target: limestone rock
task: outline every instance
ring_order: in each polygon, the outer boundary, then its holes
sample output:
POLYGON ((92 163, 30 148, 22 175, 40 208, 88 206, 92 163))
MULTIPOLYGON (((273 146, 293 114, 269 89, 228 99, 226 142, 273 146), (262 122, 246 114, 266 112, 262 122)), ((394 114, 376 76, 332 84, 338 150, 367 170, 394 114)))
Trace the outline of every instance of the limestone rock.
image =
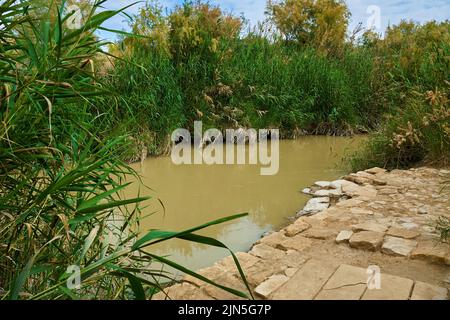
POLYGON ((342 179, 340 180, 336 180, 332 182, 331 182, 330 186, 335 189, 344 189, 344 187, 347 188, 354 188, 358 187, 358 185, 352 182, 347 180, 342 180, 342 179))
POLYGON ((356 208, 351 208, 350 211, 353 214, 361 215, 365 215, 369 216, 374 215, 374 212, 371 210, 364 209, 355 207, 356 208))
POLYGON ((377 167, 373 167, 375 168, 368 169, 364 171, 370 174, 374 174, 373 175, 386 173, 387 171, 388 170, 377 167))
POLYGON ((420 237, 420 232, 414 229, 410 229, 394 227, 390 227, 386 234, 390 236, 403 238, 406 239, 413 239, 418 237, 419 235, 420 237))
MULTIPOLYGON (((197 271, 198 274, 202 275, 202 276, 211 280, 215 280, 218 277, 226 273, 226 268, 223 268, 223 266, 215 265, 214 266, 208 267, 197 271)), ((195 277, 188 275, 183 279, 184 282, 192 284, 198 287, 202 286, 206 284, 205 282, 195 277)))
MULTIPOLYGON (((249 296, 249 293, 243 281, 240 277, 237 277, 230 273, 226 273, 215 279, 215 282, 245 293, 249 296)), ((210 284, 207 285, 202 288, 206 294, 212 297, 217 300, 245 300, 242 298, 210 284)))
POLYGON ((266 261, 262 260, 257 263, 249 268, 246 272, 247 281, 252 287, 256 287, 267 279, 271 276, 275 274, 279 274, 283 272, 287 269, 286 263, 284 262, 284 258, 280 260, 276 260, 266 261))
POLYGON ((378 232, 368 231, 362 231, 352 235, 349 241, 350 246, 354 248, 368 250, 373 251, 377 251, 381 246, 383 239, 383 234, 378 232))
POLYGON ((424 260, 435 263, 441 264, 450 265, 450 245, 445 243, 441 243, 434 241, 427 241, 423 242, 419 242, 418 246, 411 254, 411 259, 419 259, 424 260))
POLYGON ((255 293, 262 297, 266 299, 268 299, 270 295, 289 280, 290 279, 286 275, 282 275, 278 274, 270 277, 265 281, 258 286, 255 290, 255 293))
POLYGON ((285 256, 285 252, 263 243, 256 245, 251 249, 249 253, 255 256, 264 260, 271 260, 280 259, 284 257, 285 256))
POLYGON ((304 265, 307 260, 307 256, 306 258, 304 254, 298 251, 292 250, 287 250, 285 258, 284 257, 283 262, 287 268, 298 268, 304 265))
POLYGON ((285 271, 285 275, 288 277, 291 277, 295 275, 295 273, 300 269, 296 268, 289 267, 289 269, 288 267, 285 271))
POLYGON ((417 224, 413 223, 406 222, 408 223, 402 223, 401 225, 402 227, 410 230, 415 229, 417 229, 419 226, 417 224))
POLYGON ((300 235, 290 238, 288 238, 280 243, 279 243, 278 247, 283 250, 292 250, 301 251, 305 249, 310 247, 312 244, 312 240, 311 240, 300 235))
POLYGON ((296 221, 287 227, 286 226, 285 232, 286 236, 291 237, 292 237, 310 228, 310 225, 300 219, 299 219, 296 221))
POLYGON ((303 195, 304 194, 311 195, 312 193, 312 192, 311 188, 306 188, 302 190, 303 195))
POLYGON ((327 263, 323 263, 323 261, 311 259, 288 281, 273 294, 272 299, 277 300, 312 300, 317 294, 326 282, 335 271, 338 266, 327 263))
POLYGON ((381 272, 380 277, 380 285, 379 289, 375 288, 366 290, 361 300, 408 300, 412 288, 414 283, 411 279, 391 275, 381 272))
POLYGON ((446 288, 436 286, 422 282, 418 281, 416 281, 411 297, 411 300, 447 300, 448 298, 448 293, 446 288))
MULTIPOLYGON (((243 252, 239 252, 235 254, 243 270, 245 271, 252 266, 261 260, 257 257, 248 253, 243 252)), ((237 274, 238 272, 237 267, 234 260, 231 255, 230 255, 216 263, 213 267, 218 267, 223 269, 223 270, 237 274)))
POLYGON ((411 251, 417 246, 417 241, 413 240, 409 240, 401 238, 389 236, 386 236, 383 244, 382 247, 381 251, 386 254, 398 256, 402 256, 406 257, 410 255, 411 251))
POLYGON ((342 264, 327 282, 320 293, 316 296, 315 300, 359 300, 366 288, 366 284, 367 274, 366 269, 343 264, 342 264))
POLYGON ((314 195, 316 197, 334 197, 336 198, 342 196, 342 192, 341 189, 323 189, 315 192, 314 195))
POLYGON ((364 197, 368 199, 372 199, 376 197, 377 196, 377 192, 376 188, 371 185, 366 185, 364 186, 359 186, 355 188, 350 189, 345 187, 343 188, 343 192, 347 195, 351 197, 364 197))
POLYGON ((319 187, 322 188, 330 188, 331 186, 331 182, 325 181, 318 181, 314 183, 314 185, 319 187))
POLYGON ((419 208, 417 212, 418 214, 425 215, 429 213, 429 209, 428 211, 427 207, 422 207, 420 208, 419 208))
POLYGON ((384 225, 368 221, 369 222, 364 222, 353 226, 352 228, 354 232, 365 231, 371 231, 373 232, 384 233, 387 229, 388 228, 384 225))
POLYGON ((303 210, 299 212, 299 215, 316 213, 324 210, 328 208, 330 204, 330 198, 328 197, 320 197, 318 198, 314 198, 308 201, 306 205, 303 209, 303 210))
POLYGON ((362 185, 368 182, 370 180, 366 177, 364 177, 360 175, 353 173, 352 174, 345 176, 344 179, 348 181, 352 182, 358 185, 362 185))
POLYGON ((327 229, 319 228, 312 228, 305 232, 304 235, 305 237, 310 238, 322 240, 325 240, 335 236, 335 232, 331 230, 327 229))
POLYGON ((342 230, 338 235, 335 240, 337 244, 344 243, 348 243, 349 241, 349 240, 353 234, 353 231, 347 230, 342 230))
POLYGON ((275 232, 257 241, 257 244, 262 243, 273 247, 277 247, 277 245, 286 239, 288 238, 281 232, 275 232))
POLYGON ((341 201, 336 204, 337 207, 343 208, 347 208, 357 206, 362 204, 363 202, 362 200, 354 199, 349 199, 347 200, 341 201))

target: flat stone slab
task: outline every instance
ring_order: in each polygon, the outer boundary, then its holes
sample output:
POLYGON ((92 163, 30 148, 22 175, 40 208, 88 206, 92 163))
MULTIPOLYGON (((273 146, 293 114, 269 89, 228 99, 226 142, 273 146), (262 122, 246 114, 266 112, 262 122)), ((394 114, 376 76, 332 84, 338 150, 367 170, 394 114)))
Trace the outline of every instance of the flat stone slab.
POLYGON ((281 232, 275 232, 257 241, 257 244, 262 243, 273 247, 277 247, 280 243, 287 239, 289 239, 281 232))
POLYGON ((304 265, 307 260, 307 256, 306 258, 305 255, 298 251, 292 250, 287 250, 286 255, 283 260, 283 264, 288 268, 297 268, 297 269, 304 265))
POLYGON ((390 227, 386 234, 390 236, 403 238, 406 239, 413 239, 418 237, 419 235, 420 237, 420 233, 418 230, 414 229, 410 229, 394 227, 390 227))
POLYGON ((374 215, 374 212, 371 210, 364 209, 355 207, 356 208, 351 208, 350 211, 353 214, 359 215, 368 216, 374 215))
POLYGON ((312 245, 312 240, 305 237, 301 235, 297 235, 297 236, 289 238, 288 238, 280 243, 279 242, 278 248, 282 249, 283 250, 289 250, 302 251, 308 248, 312 245))
POLYGON ((416 281, 411 297, 411 300, 447 300, 448 298, 448 292, 446 288, 436 286, 422 282, 418 281, 416 281))
POLYGON ((319 212, 328 208, 330 204, 330 198, 328 197, 320 197, 318 198, 314 198, 308 201, 304 208, 303 208, 301 212, 308 213, 310 213, 319 212))
POLYGON ((319 187, 322 188, 330 188, 331 186, 331 182, 325 181, 318 181, 314 183, 314 185, 319 187))
POLYGON ((300 269, 296 268, 292 268, 290 267, 285 270, 285 275, 290 278, 291 277, 300 269))
POLYGON ((345 208, 354 207, 361 205, 363 202, 362 200, 356 199, 347 199, 349 200, 344 200, 337 203, 336 206, 341 208, 345 208))
POLYGON ((285 232, 286 236, 291 237, 292 237, 310 228, 310 225, 300 219, 297 219, 295 222, 287 227, 286 226, 285 232))
POLYGON ((352 235, 349 241, 350 247, 365 250, 375 251, 380 250, 383 239, 383 234, 381 233, 369 231, 361 231, 352 235))
MULTIPOLYGON (((224 268, 218 265, 213 266, 201 269, 197 271, 198 274, 203 276, 208 279, 213 280, 222 275, 226 272, 224 268)), ((188 275, 186 276, 185 276, 183 280, 185 283, 189 283, 199 287, 204 285, 207 284, 203 281, 195 277, 188 275)))
POLYGON ((450 245, 448 244, 438 242, 434 241, 427 241, 425 242, 419 242, 418 247, 412 251, 411 256, 412 259, 419 259, 424 260, 435 263, 447 265, 450 265, 450 245))
POLYGON ((415 224, 416 223, 407 222, 406 223, 402 223, 401 226, 406 229, 411 230, 415 230, 419 228, 419 225, 415 224))
POLYGON ((352 230, 355 232, 364 231, 370 231, 374 232, 383 233, 388 230, 387 226, 373 222, 368 221, 370 222, 365 222, 352 226, 352 230))
POLYGON ((317 197, 337 197, 335 198, 342 196, 342 191, 339 189, 323 189, 315 192, 314 191, 314 196, 317 197))
POLYGON ((331 230, 322 228, 312 228, 307 231, 304 234, 305 237, 310 238, 321 240, 325 240, 331 238, 335 236, 335 232, 331 230))
POLYGON ((332 265, 316 259, 311 259, 305 263, 305 265, 287 282, 282 286, 273 294, 272 299, 277 300, 312 300, 317 294, 335 271, 337 267, 336 265, 332 265))
POLYGON ((388 170, 377 167, 373 167, 375 168, 371 168, 364 171, 370 174, 374 174, 373 175, 386 173, 387 171, 388 170))
POLYGON ((256 245, 251 249, 250 254, 251 254, 257 257, 265 260, 280 259, 284 257, 285 256, 285 252, 279 249, 277 249, 273 247, 263 243, 256 245))
POLYGON ((315 300, 359 300, 363 294, 367 286, 367 273, 366 269, 361 268, 343 264, 342 263, 320 292, 315 298, 315 300))
POLYGON ((255 290, 255 293, 264 298, 267 299, 269 298, 271 294, 288 281, 290 279, 286 275, 282 275, 278 274, 279 275, 274 275, 270 277, 265 281, 258 286, 255 290))
POLYGON ((377 196, 377 192, 376 188, 371 185, 359 186, 360 185, 352 186, 345 186, 345 184, 342 188, 343 193, 344 193, 349 196, 354 198, 359 197, 364 197, 369 199, 373 199, 377 196))
MULTIPOLYGON (((217 283, 222 285, 245 293, 249 296, 250 295, 241 278, 239 278, 230 273, 227 273, 220 276, 214 280, 217 283)), ((208 284, 202 287, 202 288, 206 294, 218 300, 243 300, 245 299, 210 284, 208 284)))
MULTIPOLYGON (((243 252, 239 252, 235 254, 243 270, 245 271, 252 266, 261 260, 257 257, 248 253, 243 252)), ((234 260, 231 255, 216 263, 213 267, 218 267, 226 271, 227 272, 229 272, 237 274, 238 272, 237 267, 234 260)))
POLYGON ((337 189, 341 189, 345 187, 350 188, 350 187, 354 187, 354 188, 358 187, 358 185, 350 181, 341 179, 340 180, 336 180, 331 182, 331 187, 337 189))
POLYGON ((413 240, 411 240, 395 237, 390 236, 386 236, 384 240, 384 242, 381 249, 382 252, 389 255, 399 256, 403 256, 405 257, 409 256, 412 251, 417 245, 417 241, 413 240))
POLYGON ((347 230, 342 230, 338 235, 335 240, 335 242, 339 244, 342 243, 348 243, 349 241, 349 240, 353 234, 353 231, 347 230))
POLYGON ((362 300, 408 300, 414 283, 413 280, 383 273, 382 271, 380 274, 380 289, 367 289, 363 295, 362 300))

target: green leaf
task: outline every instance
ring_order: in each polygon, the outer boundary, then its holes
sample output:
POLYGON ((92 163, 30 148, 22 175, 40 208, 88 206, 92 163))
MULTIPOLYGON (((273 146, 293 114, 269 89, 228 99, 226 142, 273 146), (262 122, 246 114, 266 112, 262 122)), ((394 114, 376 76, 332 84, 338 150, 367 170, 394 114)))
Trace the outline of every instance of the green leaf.
POLYGON ((132 249, 139 249, 145 246, 151 245, 161 241, 166 240, 177 237, 197 231, 215 225, 220 224, 237 219, 244 217, 248 215, 247 213, 242 213, 244 214, 239 214, 223 218, 206 223, 197 227, 192 228, 181 232, 172 232, 157 230, 153 230, 148 233, 133 244, 132 249), (148 243, 153 240, 159 240, 154 242, 148 243))
POLYGON ((149 253, 149 256, 153 257, 154 259, 185 273, 205 282, 212 285, 231 293, 237 296, 247 299, 249 299, 249 297, 244 293, 235 289, 226 287, 226 286, 217 283, 199 274, 180 265, 174 262, 159 256, 152 254, 149 253))
POLYGON ((126 199, 124 200, 112 201, 108 203, 93 206, 85 208, 81 210, 77 210, 77 213, 82 214, 98 212, 108 209, 125 205, 130 204, 142 202, 150 199, 152 197, 139 197, 141 198, 126 199))

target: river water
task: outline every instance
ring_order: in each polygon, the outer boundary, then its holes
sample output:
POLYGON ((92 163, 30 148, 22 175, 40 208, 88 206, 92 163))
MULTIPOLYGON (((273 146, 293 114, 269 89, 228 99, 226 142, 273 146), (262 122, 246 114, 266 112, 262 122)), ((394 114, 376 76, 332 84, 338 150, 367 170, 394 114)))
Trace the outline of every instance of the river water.
MULTIPOLYGON (((151 195, 153 199, 145 203, 147 207, 143 211, 145 218, 141 220, 140 231, 143 235, 150 229, 159 229, 171 231, 181 231, 214 220, 239 213, 248 212, 248 217, 209 228, 198 234, 217 238, 235 251, 247 251, 265 232, 279 228, 288 223, 287 218, 295 215, 304 205, 309 198, 301 193, 302 189, 311 185, 318 180, 335 180, 345 173, 339 168, 345 152, 356 148, 361 138, 313 136, 296 139, 280 141, 280 165, 278 174, 271 176, 261 176, 259 165, 174 165, 169 157, 150 158, 141 164, 133 164, 134 168, 141 174, 143 184, 152 190, 145 187, 136 181, 125 191, 129 197, 135 197, 138 192, 142 195, 151 195), (164 204, 164 211, 158 199, 164 204)), ((164 256, 194 270, 211 265, 216 261, 228 255, 226 250, 175 239, 149 248, 151 252, 164 256)))

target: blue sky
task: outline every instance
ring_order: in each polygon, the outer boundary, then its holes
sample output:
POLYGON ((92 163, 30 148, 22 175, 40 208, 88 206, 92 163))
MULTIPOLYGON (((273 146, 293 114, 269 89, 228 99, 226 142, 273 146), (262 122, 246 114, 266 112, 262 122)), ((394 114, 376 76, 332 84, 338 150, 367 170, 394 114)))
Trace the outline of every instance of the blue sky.
MULTIPOLYGON (((384 31, 389 24, 396 24, 402 19, 411 19, 420 22, 432 20, 442 21, 450 18, 450 0, 412 0, 408 1, 404 0, 346 0, 352 15, 350 26, 351 31, 361 22, 365 27, 369 21, 378 22, 380 27, 379 32, 384 31), (376 17, 379 9, 379 19, 372 19, 376 17)), ((237 15, 243 14, 252 24, 264 19, 264 13, 266 4, 266 0, 210 0, 211 3, 220 5, 223 8, 237 15)), ((128 30, 128 24, 125 17, 121 17, 117 16, 103 25, 108 28, 128 30)), ((118 9, 134 2, 133 0, 109 0, 103 5, 108 9, 118 9)), ((182 0, 160 0, 159 2, 168 8, 172 8, 177 4, 182 2, 182 0)), ((138 9, 142 4, 138 4, 127 10, 127 13, 132 14, 137 13, 138 9)), ((108 33, 102 33, 101 36, 108 39, 114 39, 116 35, 108 33)))

